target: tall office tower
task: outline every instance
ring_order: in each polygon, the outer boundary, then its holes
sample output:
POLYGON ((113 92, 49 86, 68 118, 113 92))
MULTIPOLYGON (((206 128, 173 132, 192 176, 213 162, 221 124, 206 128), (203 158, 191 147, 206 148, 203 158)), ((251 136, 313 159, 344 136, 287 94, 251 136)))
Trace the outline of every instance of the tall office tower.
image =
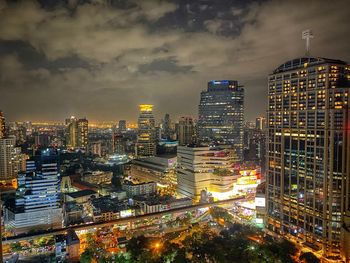
POLYGON ((20 147, 16 147, 16 141, 15 137, 10 137, 8 138, 0 139, 0 180, 9 181, 7 180, 12 180, 17 178, 17 174, 22 168, 23 154, 22 156, 20 147))
POLYGON ((166 139, 170 139, 171 135, 171 124, 170 115, 167 113, 164 118, 163 121, 162 127, 163 131, 162 137, 166 139))
POLYGON ((36 147, 49 147, 51 143, 53 140, 53 136, 51 134, 47 133, 38 133, 34 135, 34 142, 36 147))
POLYGON ((26 135, 29 136, 33 133, 34 130, 31 122, 27 121, 28 122, 24 122, 23 125, 25 127, 26 131, 26 135))
POLYGON ((259 130, 265 130, 266 126, 266 118, 262 117, 257 117, 256 120, 256 124, 255 128, 259 130))
POLYGON ((67 147, 70 148, 86 148, 88 144, 88 120, 84 118, 85 119, 77 119, 77 118, 73 116, 69 119, 66 119, 66 126, 67 128, 66 133, 67 137, 66 139, 67 147))
POLYGON ((321 249, 325 256, 339 256, 341 252, 345 252, 344 256, 349 260, 350 244, 349 220, 350 192, 350 115, 349 111, 350 97, 350 66, 339 60, 321 58, 303 57, 286 62, 280 66, 269 76, 268 90, 268 121, 267 216, 266 226, 269 230, 291 239, 296 239, 305 244, 310 244, 321 249))
POLYGON ((126 150, 126 141, 123 135, 119 132, 117 133, 112 133, 112 139, 113 153, 121 154, 125 154, 126 150))
POLYGON ((188 197, 198 201, 203 190, 211 192, 213 195, 217 194, 221 195, 229 192, 233 189, 233 185, 237 177, 234 176, 233 167, 235 160, 235 156, 232 149, 225 149, 209 147, 183 146, 178 146, 177 151, 178 166, 177 171, 177 192, 179 196, 188 197))
POLYGON ((6 226, 16 234, 25 233, 31 230, 48 229, 62 227, 62 210, 60 206, 60 199, 59 195, 60 191, 60 176, 58 164, 58 158, 56 150, 52 149, 46 149, 41 151, 34 157, 27 161, 26 168, 26 172, 23 172, 18 175, 18 188, 16 192, 16 200, 14 205, 7 207, 4 217, 6 226))
POLYGON ((215 80, 208 82, 208 87, 207 91, 202 91, 200 100, 199 109, 198 132, 200 142, 215 142, 220 144, 233 145, 239 159, 242 159, 243 143, 243 132, 244 110, 244 90, 242 86, 239 86, 237 81, 230 80, 214 81, 215 80))
POLYGON ((78 133, 77 120, 73 115, 71 118, 67 119, 66 120, 66 142, 68 148, 76 148, 78 145, 78 133))
POLYGON ((6 135, 5 119, 3 112, 0 109, 0 139, 4 138, 6 137, 5 133, 6 135))
POLYGON ((247 162, 260 166, 261 170, 261 173, 264 177, 266 170, 266 132, 262 130, 258 129, 245 128, 244 131, 244 155, 243 153, 244 158, 243 158, 245 162, 247 162))
POLYGON ((16 125, 16 130, 13 131, 13 135, 15 135, 16 139, 17 145, 20 145, 26 142, 27 138, 27 132, 25 126, 21 125, 16 125))
POLYGON ((138 131, 136 147, 136 156, 142 157, 143 156, 156 156, 156 137, 155 120, 153 114, 153 105, 141 104, 143 105, 139 105, 140 113, 138 120, 138 131))
POLYGON ((120 133, 121 132, 125 132, 127 129, 126 124, 126 120, 120 120, 119 123, 118 128, 120 133))
POLYGON ((78 147, 86 149, 88 144, 88 120, 85 118, 81 119, 79 119, 77 123, 78 127, 78 147))
POLYGON ((180 146, 189 145, 194 143, 194 125, 193 121, 191 117, 181 117, 179 120, 179 122, 177 128, 177 133, 178 141, 180 146))

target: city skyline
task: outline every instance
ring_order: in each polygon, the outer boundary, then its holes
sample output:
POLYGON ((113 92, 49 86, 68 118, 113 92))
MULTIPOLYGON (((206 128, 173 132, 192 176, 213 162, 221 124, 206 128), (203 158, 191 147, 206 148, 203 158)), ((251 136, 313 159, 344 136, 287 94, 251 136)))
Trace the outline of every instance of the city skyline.
POLYGON ((198 263, 207 262, 230 263, 282 262, 309 263, 332 262, 350 263, 350 52, 349 1, 299 0, 0 0, 0 223, 0 262, 119 262, 130 263, 189 262, 198 263))
POLYGON ((246 89, 245 115, 247 120, 252 120, 257 116, 264 116, 267 108, 266 99, 266 77, 275 66, 295 57, 302 57, 305 52, 305 42, 301 38, 301 31, 309 28, 313 30, 315 38, 311 40, 311 56, 318 56, 350 60, 347 47, 350 36, 346 21, 349 12, 346 1, 331 3, 324 1, 309 1, 300 11, 298 1, 244 1, 232 3, 228 1, 197 1, 143 1, 139 3, 132 1, 78 1, 56 1, 41 5, 34 1, 18 1, 9 5, 9 1, 0 1, 0 21, 3 26, 0 31, 0 105, 8 121, 43 120, 55 121, 62 120, 71 115, 84 116, 94 121, 102 121, 124 119, 128 121, 137 120, 137 104, 146 103, 155 104, 155 116, 158 120, 165 113, 169 113, 173 120, 181 116, 196 116, 200 92, 206 88, 206 83, 213 79, 237 79, 246 89))

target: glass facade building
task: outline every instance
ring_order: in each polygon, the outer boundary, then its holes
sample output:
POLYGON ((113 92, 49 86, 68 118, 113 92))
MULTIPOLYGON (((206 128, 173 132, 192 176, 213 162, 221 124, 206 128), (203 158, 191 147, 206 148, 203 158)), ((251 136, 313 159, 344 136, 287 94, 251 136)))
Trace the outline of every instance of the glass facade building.
POLYGON ((208 90, 201 92, 201 95, 199 107, 198 130, 199 142, 215 142, 219 144, 232 145, 235 150, 238 157, 242 160, 243 140, 244 105, 244 90, 242 86, 239 86, 237 81, 229 80, 216 81, 215 80, 208 82, 208 90))
POLYGON ((350 67, 347 63, 338 60, 319 58, 299 58, 287 62, 280 66, 269 76, 268 85, 268 139, 267 198, 267 217, 266 226, 268 230, 321 251, 326 257, 350 257, 343 251, 349 251, 349 242, 343 242, 347 237, 350 241, 348 227, 344 227, 348 217, 350 201, 349 197, 350 185, 350 164, 349 115, 350 67))
POLYGON ((181 145, 181 146, 193 144, 195 141, 194 135, 195 135, 194 127, 194 123, 192 118, 190 117, 181 117, 179 120, 179 121, 177 129, 177 137, 179 145, 181 145))
POLYGON ((155 119, 153 113, 153 105, 141 104, 143 105, 139 105, 140 113, 138 120, 138 130, 136 148, 136 156, 140 157, 145 156, 156 156, 156 136, 155 119))
POLYGON ((0 109, 0 139, 5 138, 6 129, 5 126, 5 118, 3 113, 0 109))
POLYGON ((17 234, 27 232, 31 230, 46 229, 60 227, 62 227, 62 210, 60 206, 60 177, 57 152, 53 149, 46 149, 41 151, 34 157, 28 160, 26 164, 26 172, 19 173, 18 178, 18 188, 16 192, 16 198, 14 207, 8 207, 5 212, 5 220, 6 226, 17 234))
POLYGON ((86 118, 80 119, 78 119, 73 116, 71 118, 67 119, 66 120, 66 135, 67 135, 66 139, 66 143, 67 147, 72 149, 79 148, 86 149, 88 145, 88 121, 86 118))
POLYGON ((0 139, 0 179, 1 181, 16 180, 18 172, 20 172, 24 163, 23 159, 23 155, 21 153, 21 149, 20 147, 16 147, 16 138, 13 136, 11 137, 0 139))

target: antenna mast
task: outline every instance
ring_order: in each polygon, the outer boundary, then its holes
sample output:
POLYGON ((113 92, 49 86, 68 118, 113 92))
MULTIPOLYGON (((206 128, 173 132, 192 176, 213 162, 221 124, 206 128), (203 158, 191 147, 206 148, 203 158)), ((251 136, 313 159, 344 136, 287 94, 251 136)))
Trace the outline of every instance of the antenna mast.
POLYGON ((308 58, 310 55, 310 39, 314 38, 312 31, 309 29, 302 31, 302 39, 305 39, 306 41, 306 53, 305 53, 308 58))

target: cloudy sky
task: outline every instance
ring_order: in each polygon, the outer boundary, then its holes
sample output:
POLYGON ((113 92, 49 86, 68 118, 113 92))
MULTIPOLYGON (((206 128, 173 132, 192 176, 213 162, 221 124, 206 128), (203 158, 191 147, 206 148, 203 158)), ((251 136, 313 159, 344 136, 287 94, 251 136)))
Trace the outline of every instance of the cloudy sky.
POLYGON ((311 55, 341 59, 350 62, 350 6, 347 0, 324 1, 320 0, 263 1, 235 0, 177 0, 169 1, 147 0, 32 0, 12 1, 0 0, 0 106, 9 120, 61 120, 70 115, 84 116, 93 121, 126 119, 130 121, 137 120, 138 103, 151 103, 155 105, 156 116, 160 118, 167 112, 174 118, 184 115, 196 116, 200 91, 205 89, 207 81, 213 79, 235 79, 245 86, 246 95, 245 108, 247 121, 265 113, 266 104, 267 75, 284 62, 304 55, 304 43, 301 39, 301 31, 308 28, 313 30, 315 37, 312 41, 311 55))

